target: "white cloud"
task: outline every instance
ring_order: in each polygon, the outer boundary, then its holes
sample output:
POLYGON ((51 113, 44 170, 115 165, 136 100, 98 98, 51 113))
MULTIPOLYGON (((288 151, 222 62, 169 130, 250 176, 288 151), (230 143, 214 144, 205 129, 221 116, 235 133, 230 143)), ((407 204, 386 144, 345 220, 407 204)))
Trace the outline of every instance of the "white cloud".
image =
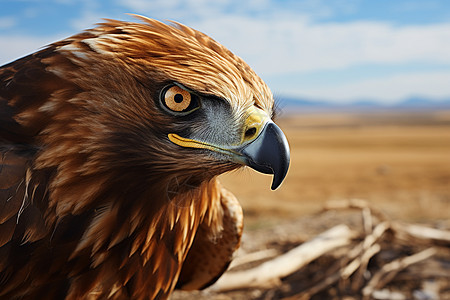
MULTIPOLYGON (((216 1, 202 0, 152 0, 116 0, 119 4, 139 14, 147 14, 162 19, 173 19, 184 23, 208 34, 242 57, 261 75, 270 75, 291 72, 305 72, 332 69, 339 69, 360 64, 386 63, 393 64, 417 62, 450 64, 450 23, 418 26, 405 26, 397 27, 388 23, 378 22, 314 23, 314 19, 321 16, 333 14, 336 10, 352 10, 355 6, 356 1, 344 1, 333 8, 329 2, 308 0, 292 2, 297 6, 294 10, 287 6, 267 0, 256 0, 240 2, 223 0, 216 1)), ((81 18, 71 22, 74 28, 81 30, 98 21, 103 16, 91 6, 91 9, 85 9, 81 18)))
POLYGON ((426 72, 403 74, 359 81, 342 84, 338 86, 325 86, 319 89, 315 88, 311 89, 305 88, 298 90, 294 88, 290 90, 284 90, 284 93, 312 99, 317 99, 338 102, 350 102, 360 100, 375 100, 382 103, 394 103, 415 96, 425 97, 436 100, 450 99, 450 72, 441 72, 426 72))
MULTIPOLYGON (((291 13, 293 11, 301 12, 302 18, 306 17, 311 20, 319 18, 329 17, 338 13, 345 13, 354 12, 359 3, 359 0, 336 0, 332 1, 324 0, 302 0, 288 1, 266 0, 250 0, 246 1, 236 0, 216 0, 214 1, 206 0, 115 0, 118 4, 139 13, 147 14, 162 19, 167 18, 188 21, 207 18, 212 19, 220 18, 224 16, 234 16, 239 15, 244 16, 275 17, 281 14, 291 13)), ((300 17, 297 14, 294 18, 300 17)))
POLYGON ((302 19, 282 18, 275 20, 262 20, 240 17, 228 18, 227 17, 198 21, 195 25, 230 48, 249 62, 258 71, 265 74, 272 74, 290 72, 304 72, 320 70, 345 68, 353 65, 373 63, 392 63, 421 62, 450 64, 450 23, 422 26, 412 26, 396 27, 382 22, 358 22, 334 24, 311 24, 302 19))
POLYGON ((152 1, 142 0, 119 0, 118 3, 134 11, 144 12, 148 13, 152 11, 156 12, 167 11, 172 11, 179 6, 179 1, 156 0, 152 1))
POLYGON ((17 23, 17 22, 16 18, 10 16, 8 17, 0 17, 0 30, 3 30, 8 29, 14 27, 17 23))
POLYGON ((7 47, 1 47, 0 52, 0 66, 7 63, 32 53, 42 48, 47 45, 60 39, 66 37, 66 35, 60 35, 40 37, 22 36, 18 36, 0 35, 0 40, 7 41, 8 45, 7 47))
MULTIPOLYGON (((102 21, 102 18, 113 18, 109 15, 106 15, 101 9, 101 4, 99 0, 78 0, 79 10, 80 16, 76 18, 68 20, 68 23, 72 29, 76 32, 84 30, 90 28, 94 27, 95 24, 102 21)), ((63 1, 74 1, 72 0, 60 0, 63 1)))
POLYGON ((74 33, 90 28, 93 28, 95 24, 101 22, 103 17, 105 19, 105 15, 101 13, 89 10, 84 10, 82 13, 81 17, 74 19, 73 19, 69 21, 69 25, 72 27, 75 32, 74 33))
MULTIPOLYGON (((226 46, 249 63, 262 76, 284 76, 289 77, 288 73, 307 73, 330 70, 345 70, 355 66, 368 65, 377 65, 426 64, 450 66, 450 23, 423 25, 408 25, 396 26, 382 21, 364 22, 321 23, 314 20, 336 13, 336 9, 350 11, 355 8, 355 2, 343 1, 349 5, 342 8, 327 6, 328 1, 293 1, 297 9, 290 9, 281 2, 275 2, 268 0, 256 0, 236 2, 224 0, 213 1, 205 0, 168 1, 164 0, 115 0, 128 12, 148 15, 161 19, 171 19, 179 21, 206 33, 226 46)), ((366 80, 350 81, 338 86, 326 82, 322 89, 310 88, 295 89, 295 84, 289 84, 290 90, 282 89, 285 93, 307 97, 343 101, 361 99, 379 99, 386 102, 396 101, 412 96, 421 95, 437 99, 450 97, 450 74, 446 72, 428 72, 426 73, 406 73, 393 76, 366 80)), ((31 52, 54 40, 58 37, 0 36, 0 40, 8 40, 8 47, 0 48, 0 64, 31 52)), ((91 27, 103 17, 112 17, 102 13, 98 2, 83 0, 81 17, 68 21, 74 32, 91 27)), ((5 26, 10 26, 12 20, 3 20, 5 26)), ((114 17, 129 19, 125 14, 114 17)), ((279 87, 271 86, 275 93, 279 87)), ((3 24, 0 18, 0 29, 3 24)), ((64 33, 60 38, 68 36, 64 33)))
POLYGON ((240 1, 176 0, 169 1, 165 0, 116 0, 124 7, 162 19, 174 19, 185 23, 208 34, 242 57, 260 74, 269 75, 291 72, 305 72, 321 70, 346 68, 353 65, 381 63, 394 64, 416 62, 450 64, 450 23, 416 26, 395 26, 389 23, 380 21, 366 22, 320 23, 318 19, 335 14, 353 13, 360 2, 355 0, 336 1, 312 0, 293 1, 284 3, 267 0, 240 1))

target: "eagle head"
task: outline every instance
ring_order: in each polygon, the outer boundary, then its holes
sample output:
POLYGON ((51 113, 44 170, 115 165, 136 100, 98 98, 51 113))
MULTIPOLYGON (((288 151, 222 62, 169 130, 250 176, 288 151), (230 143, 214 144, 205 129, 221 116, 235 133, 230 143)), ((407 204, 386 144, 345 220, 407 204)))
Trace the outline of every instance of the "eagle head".
POLYGON ((46 299, 59 298, 164 299, 177 286, 189 289, 205 287, 222 274, 239 244, 242 228, 242 210, 234 197, 214 179, 221 173, 245 166, 273 176, 272 189, 277 189, 287 174, 290 157, 288 143, 284 134, 272 120, 274 113, 273 95, 265 84, 245 62, 218 43, 202 33, 177 23, 169 25, 139 16, 141 23, 107 20, 96 27, 52 44, 39 51, 0 68, 0 183, 4 192, 0 197, 0 203, 6 203, 0 211, 0 297, 12 299, 24 297, 46 299), (212 267, 208 272, 197 266, 202 264, 212 267), (48 273, 42 274, 42 266, 48 266, 48 273))
POLYGON ((111 20, 81 34, 72 37, 54 46, 67 62, 59 65, 50 61, 62 58, 52 57, 43 60, 54 73, 77 85, 84 92, 71 101, 84 110, 84 118, 90 118, 89 124, 95 123, 100 128, 110 128, 95 143, 94 150, 114 156, 107 162, 121 164, 119 168, 140 166, 146 170, 142 173, 159 179, 164 175, 169 190, 181 188, 183 182, 188 186, 195 186, 206 179, 245 165, 263 173, 274 174, 272 189, 278 188, 285 176, 289 165, 289 148, 285 135, 271 119, 274 109, 273 95, 266 85, 245 62, 208 36, 180 24, 171 26, 140 16, 144 23, 119 22, 111 20), (69 64, 76 66, 77 72, 68 72, 69 64))

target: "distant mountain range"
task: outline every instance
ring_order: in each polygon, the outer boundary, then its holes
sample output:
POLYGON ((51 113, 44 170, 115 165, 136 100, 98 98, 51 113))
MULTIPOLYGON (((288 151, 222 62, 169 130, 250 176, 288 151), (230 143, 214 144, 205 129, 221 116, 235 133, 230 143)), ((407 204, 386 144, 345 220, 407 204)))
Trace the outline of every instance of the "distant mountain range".
POLYGON ((345 104, 340 104, 326 101, 302 99, 290 97, 277 96, 275 97, 278 107, 284 111, 295 110, 293 111, 303 110, 312 111, 333 109, 334 110, 362 110, 385 109, 398 109, 405 110, 428 109, 450 109, 450 99, 442 100, 438 101, 420 97, 412 97, 400 102, 393 104, 389 104, 379 103, 375 101, 369 101, 363 100, 345 104))

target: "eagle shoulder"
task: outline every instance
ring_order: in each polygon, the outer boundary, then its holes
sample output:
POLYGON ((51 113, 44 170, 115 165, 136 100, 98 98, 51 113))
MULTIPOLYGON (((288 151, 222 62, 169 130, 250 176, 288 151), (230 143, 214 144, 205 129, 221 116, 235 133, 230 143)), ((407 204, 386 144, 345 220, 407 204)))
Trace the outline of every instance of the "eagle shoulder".
POLYGON ((222 187, 218 181, 216 187, 219 191, 220 206, 219 207, 222 225, 222 229, 217 233, 211 226, 209 221, 206 217, 200 225, 192 245, 184 262, 177 285, 177 288, 185 290, 203 289, 211 285, 225 272, 233 258, 234 253, 239 247, 243 229, 243 214, 242 209, 236 197, 229 191, 222 187))

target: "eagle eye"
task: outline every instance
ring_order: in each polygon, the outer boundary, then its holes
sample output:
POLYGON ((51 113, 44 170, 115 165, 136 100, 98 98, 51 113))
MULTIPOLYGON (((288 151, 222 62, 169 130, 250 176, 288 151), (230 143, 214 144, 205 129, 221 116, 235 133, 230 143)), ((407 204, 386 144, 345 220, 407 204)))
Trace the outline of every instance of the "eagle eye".
POLYGON ((182 88, 177 85, 171 85, 173 86, 166 87, 161 94, 160 98, 162 105, 168 112, 178 114, 185 115, 190 113, 200 107, 199 106, 197 96, 182 88))

